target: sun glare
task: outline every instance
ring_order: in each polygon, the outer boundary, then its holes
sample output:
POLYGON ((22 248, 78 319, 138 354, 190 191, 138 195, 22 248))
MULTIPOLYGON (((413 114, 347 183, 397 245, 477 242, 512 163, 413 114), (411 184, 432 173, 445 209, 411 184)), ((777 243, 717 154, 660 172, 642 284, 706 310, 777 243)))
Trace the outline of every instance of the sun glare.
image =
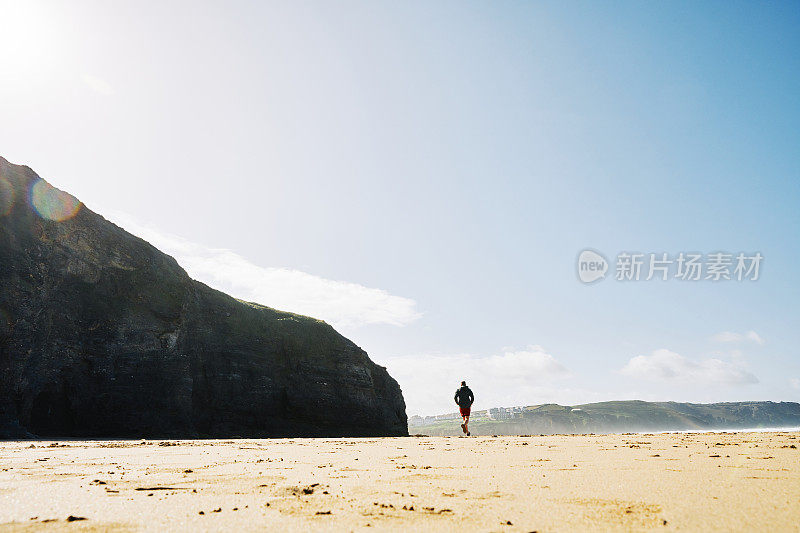
POLYGON ((30 202, 32 206, 41 217, 48 220, 57 221, 62 221, 70 219, 77 213, 81 206, 81 202, 71 195, 52 186, 43 180, 40 179, 35 182, 31 188, 30 195, 30 202))
POLYGON ((55 63, 54 52, 55 54, 54 29, 52 15, 41 3, 32 1, 0 1, 0 66, 6 76, 23 76, 39 74, 48 69, 55 63))

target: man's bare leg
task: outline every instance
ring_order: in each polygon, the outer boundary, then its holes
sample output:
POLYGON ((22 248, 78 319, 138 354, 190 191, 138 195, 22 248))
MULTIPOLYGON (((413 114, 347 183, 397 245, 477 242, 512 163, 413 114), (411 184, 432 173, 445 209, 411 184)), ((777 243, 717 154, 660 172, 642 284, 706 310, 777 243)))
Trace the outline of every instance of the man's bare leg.
POLYGON ((469 416, 464 416, 464 432, 468 435, 469 435, 468 424, 469 420, 469 416))

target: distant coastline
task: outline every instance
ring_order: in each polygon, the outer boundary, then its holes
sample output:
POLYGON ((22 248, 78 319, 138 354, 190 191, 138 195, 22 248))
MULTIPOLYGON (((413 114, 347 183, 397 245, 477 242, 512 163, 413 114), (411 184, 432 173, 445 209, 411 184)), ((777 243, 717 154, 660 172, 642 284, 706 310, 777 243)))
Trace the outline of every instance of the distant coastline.
POLYGON ((662 434, 677 433, 684 434, 707 433, 718 433, 722 434, 727 433, 783 433, 800 432, 800 426, 788 426, 784 427, 762 427, 740 428, 718 429, 701 429, 679 430, 653 431, 648 432, 644 431, 640 432, 636 432, 636 434, 662 434))
MULTIPOLYGON (((496 408, 474 411, 470 423, 472 434, 479 435, 585 434, 654 433, 743 432, 800 431, 800 404, 793 402, 776 402, 760 401, 701 404, 670 402, 651 402, 629 400, 567 406, 547 404, 507 408, 496 408)), ((409 433, 436 436, 460 435, 459 416, 456 412, 424 417, 414 416, 409 418, 409 433)))

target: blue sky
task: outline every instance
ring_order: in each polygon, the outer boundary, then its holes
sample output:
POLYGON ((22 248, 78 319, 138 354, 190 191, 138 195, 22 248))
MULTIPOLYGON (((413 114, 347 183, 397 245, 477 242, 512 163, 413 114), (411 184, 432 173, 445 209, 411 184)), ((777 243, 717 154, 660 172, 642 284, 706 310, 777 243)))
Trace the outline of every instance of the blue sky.
POLYGON ((97 211, 176 256, 193 276, 238 296, 324 318, 365 349, 399 379, 411 414, 452 411, 452 391, 462 378, 474 384, 478 407, 631 398, 698 401, 800 398, 800 312, 797 307, 800 230, 800 5, 719 2, 617 3, 612 6, 585 2, 371 2, 79 3, 0 1, 5 30, 0 37, 0 156, 29 166, 97 211), (598 249, 612 261, 618 252, 761 252, 765 259, 757 282, 617 282, 610 278, 587 287, 576 280, 575 257, 584 248, 598 249))

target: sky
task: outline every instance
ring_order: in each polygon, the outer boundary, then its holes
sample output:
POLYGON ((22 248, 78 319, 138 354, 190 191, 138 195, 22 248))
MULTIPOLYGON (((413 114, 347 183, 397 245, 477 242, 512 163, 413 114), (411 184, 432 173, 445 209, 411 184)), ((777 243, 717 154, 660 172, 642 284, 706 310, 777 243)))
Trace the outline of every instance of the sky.
POLYGON ((475 409, 556 402, 569 405, 615 399, 694 401, 800 400, 800 31, 799 3, 689 2, 356 2, 57 2, 0 0, 0 156, 29 166, 55 186, 72 193, 90 208, 175 257, 191 276, 238 297, 323 319, 364 349, 400 382, 410 415, 453 412, 453 390, 465 379, 476 393, 475 409), (762 255, 758 280, 616 280, 619 253, 666 254, 672 261, 681 253, 762 255), (579 280, 577 259, 583 250, 593 250, 608 262, 606 276, 590 284, 579 280))

